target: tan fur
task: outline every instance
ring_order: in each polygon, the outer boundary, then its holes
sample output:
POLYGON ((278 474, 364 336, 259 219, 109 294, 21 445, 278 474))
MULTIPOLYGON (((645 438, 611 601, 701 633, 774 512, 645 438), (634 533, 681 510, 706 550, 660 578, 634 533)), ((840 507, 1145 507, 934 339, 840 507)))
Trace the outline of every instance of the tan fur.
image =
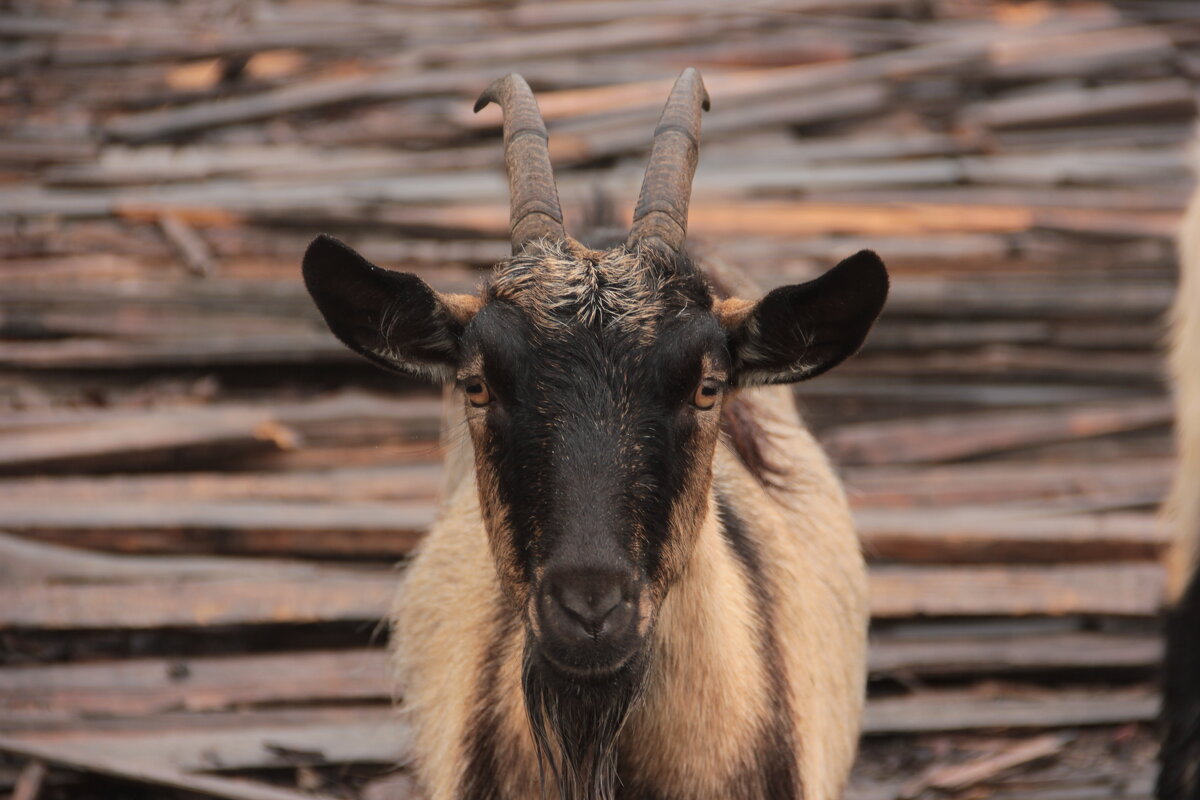
MULTIPOLYGON (((1174 544, 1169 556, 1169 594, 1172 601, 1176 600, 1186 587, 1187 580, 1200 563, 1200 188, 1193 195, 1182 226, 1179 249, 1180 263, 1179 287, 1170 317, 1171 326, 1169 367, 1176 405, 1176 434, 1178 467, 1166 508, 1167 519, 1174 532, 1174 544)), ((1200 142, 1194 152, 1195 173, 1200 176, 1200 142)))
POLYGON ((482 299, 476 295, 445 293, 439 293, 438 297, 450 318, 460 326, 466 326, 482 306, 482 299))
POLYGON ((507 301, 521 307, 540 328, 552 329, 566 318, 581 320, 589 324, 602 319, 617 326, 637 327, 656 317, 661 310, 659 301, 669 277, 650 267, 651 261, 640 249, 631 251, 620 248, 606 251, 591 250, 572 240, 562 242, 546 241, 532 244, 519 256, 497 264, 488 290, 489 298, 507 301))
MULTIPOLYGON (((828 461, 799 419, 786 388, 751 389, 738 399, 751 404, 771 445, 771 459, 785 471, 778 489, 764 488, 724 442, 717 447, 713 478, 716 490, 729 499, 760 548, 766 575, 776 589, 774 613, 782 663, 768 668, 786 670, 805 800, 838 799, 855 753, 863 696, 868 608, 865 571, 846 500, 828 461)), ((636 775, 654 775, 672 797, 713 798, 727 796, 727 782, 756 755, 757 733, 767 706, 765 674, 755 650, 756 615, 750 588, 722 536, 709 500, 691 555, 664 603, 656 630, 655 653, 643 702, 634 709, 619 742, 620 758, 636 775)), ((472 465, 470 438, 457 437, 447 463, 464 474, 450 479, 440 518, 408 570, 394 607, 394 662, 398 684, 414 727, 415 771, 430 800, 453 800, 467 757, 464 744, 478 719, 476 684, 496 631, 495 616, 505 603, 484 528, 472 465)), ((504 648, 498 714, 514 750, 503 754, 508 797, 539 797, 535 755, 522 701, 520 671, 522 630, 518 624, 504 648)))
POLYGON ((731 329, 740 326, 754 310, 756 303, 752 300, 737 298, 726 298, 716 302, 714 306, 714 312, 724 328, 731 329))

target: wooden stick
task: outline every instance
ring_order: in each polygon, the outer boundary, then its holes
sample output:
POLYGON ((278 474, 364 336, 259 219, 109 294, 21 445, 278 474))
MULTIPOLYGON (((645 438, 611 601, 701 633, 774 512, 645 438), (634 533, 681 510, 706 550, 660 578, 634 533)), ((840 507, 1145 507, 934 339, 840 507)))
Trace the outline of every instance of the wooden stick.
POLYGON ((168 212, 159 216, 158 223, 163 235, 177 251, 185 266, 189 271, 205 278, 216 271, 216 262, 208 246, 198 233, 177 216, 168 212))
POLYGON ((1045 734, 1010 746, 997 753, 987 754, 961 764, 936 765, 904 786, 901 797, 912 798, 929 788, 951 791, 960 791, 990 780, 1000 774, 1021 765, 1040 760, 1059 753, 1072 737, 1061 734, 1045 734))
POLYGON ((32 760, 21 770, 17 782, 12 791, 11 800, 37 800, 41 790, 46 771, 44 763, 38 760, 32 760))

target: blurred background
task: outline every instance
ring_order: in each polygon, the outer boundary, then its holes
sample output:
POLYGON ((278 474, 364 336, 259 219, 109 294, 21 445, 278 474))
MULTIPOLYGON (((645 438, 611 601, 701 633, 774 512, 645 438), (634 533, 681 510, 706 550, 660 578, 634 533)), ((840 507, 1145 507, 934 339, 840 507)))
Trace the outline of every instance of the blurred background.
POLYGON ((1174 282, 1174 233, 1191 186, 1186 164, 1200 78, 1200 4, 1190 0, 747 0, 532 0, 491 4, 467 0, 13 0, 0 15, 0 755, 0 792, 19 798, 406 798, 407 729, 390 707, 380 626, 402 559, 432 520, 439 473, 437 391, 381 373, 339 346, 324 328, 299 281, 299 256, 314 233, 333 232, 381 265, 418 273, 440 290, 469 291, 507 250, 507 196, 496 108, 474 116, 471 102, 494 77, 519 70, 539 93, 563 199, 576 229, 598 195, 616 200, 616 225, 627 225, 656 119, 676 73, 700 67, 710 91, 689 233, 697 254, 741 265, 766 287, 807 279, 863 246, 879 251, 894 275, 890 304, 861 356, 796 393, 848 484, 872 568, 874 622, 866 737, 849 800, 947 797, 1058 800, 1148 796, 1152 784, 1163 535, 1154 516, 1171 469, 1170 420, 1159 349, 1174 282))

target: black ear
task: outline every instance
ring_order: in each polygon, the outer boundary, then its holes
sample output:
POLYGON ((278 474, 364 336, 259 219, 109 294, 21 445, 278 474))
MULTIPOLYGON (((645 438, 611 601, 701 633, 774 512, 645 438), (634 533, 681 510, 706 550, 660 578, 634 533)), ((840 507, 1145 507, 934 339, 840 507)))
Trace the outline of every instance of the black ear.
POLYGON ((306 286, 332 332, 351 349, 384 366, 407 374, 441 380, 452 378, 458 361, 460 335, 478 307, 478 299, 463 295, 440 295, 414 275, 387 270, 373 265, 348 246, 333 237, 322 235, 314 239, 305 253, 302 270, 306 286))
POLYGON ((820 277, 806 283, 782 287, 772 291, 755 305, 736 300, 725 301, 717 311, 729 334, 733 366, 732 382, 740 386, 796 382, 816 376, 839 364, 858 350, 883 307, 890 286, 884 264, 874 252, 864 250, 843 261, 820 277))

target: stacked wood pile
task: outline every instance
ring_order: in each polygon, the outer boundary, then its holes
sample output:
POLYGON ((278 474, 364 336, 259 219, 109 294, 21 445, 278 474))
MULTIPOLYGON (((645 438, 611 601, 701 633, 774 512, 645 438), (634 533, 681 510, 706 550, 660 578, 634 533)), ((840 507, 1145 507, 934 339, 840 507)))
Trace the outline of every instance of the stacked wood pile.
POLYGON ((418 273, 443 290, 467 290, 506 249, 507 202, 496 113, 470 114, 471 100, 491 78, 517 69, 539 90, 564 199, 578 227, 598 193, 617 199, 616 220, 627 220, 660 104, 681 66, 700 66, 713 98, 692 211, 692 239, 706 256, 742 264, 766 287, 806 279, 862 246, 878 249, 894 272, 892 301, 866 350, 852 364, 797 390, 812 423, 845 474, 871 560, 875 622, 864 754, 849 795, 864 800, 922 797, 1146 797, 1150 785, 1162 537, 1153 517, 1171 467, 1169 419, 1157 349, 1173 284, 1173 232, 1190 185, 1184 168, 1200 76, 1200 6, 1176 0, 987 1, 983 0, 579 0, 206 3, 58 0, 14 5, 0 19, 0 577, 0 789, 20 798, 204 795, 244 799, 405 797, 406 726, 391 708, 380 625, 402 560, 431 522, 440 475, 436 434, 440 399, 431 389, 383 375, 343 350, 323 329, 297 277, 301 249, 316 231, 334 232, 380 263, 418 273))

